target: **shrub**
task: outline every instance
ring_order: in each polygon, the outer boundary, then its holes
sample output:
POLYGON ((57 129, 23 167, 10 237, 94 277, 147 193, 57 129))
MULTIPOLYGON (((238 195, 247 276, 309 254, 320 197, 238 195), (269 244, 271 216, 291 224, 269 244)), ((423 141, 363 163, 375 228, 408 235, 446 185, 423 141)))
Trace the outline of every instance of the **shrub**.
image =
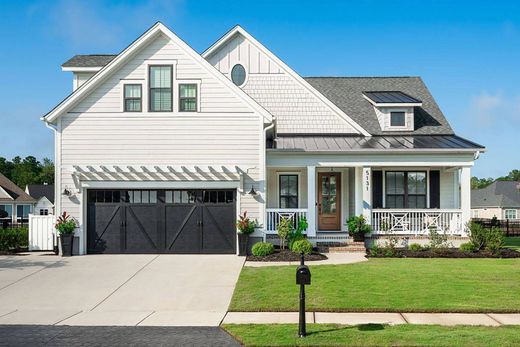
POLYGON ((313 247, 311 243, 307 239, 303 239, 294 242, 291 249, 293 252, 301 254, 302 253, 307 254, 311 254, 313 249, 313 247))
POLYGON ((359 215, 361 216, 353 216, 349 218, 347 222, 349 234, 355 235, 359 235, 361 236, 371 232, 371 227, 367 224, 364 215, 359 215))
POLYGON ((266 242, 258 242, 253 245, 252 250, 252 254, 255 256, 266 256, 271 254, 274 253, 274 245, 270 243, 266 242))
POLYGON ((497 227, 492 227, 491 229, 487 230, 486 237, 486 249, 495 254, 500 250, 504 244, 504 236, 502 231, 497 227))
POLYGON ((73 234, 75 230, 77 225, 75 221, 71 216, 66 213, 68 212, 63 212, 63 213, 57 220, 55 227, 60 235, 62 235, 73 234))
POLYGON ((295 241, 301 240, 305 238, 304 233, 304 231, 306 231, 308 227, 308 223, 306 218, 302 217, 298 222, 298 224, 297 228, 290 231, 288 235, 288 245, 289 249, 292 249, 292 246, 295 241))
POLYGON ((429 230, 429 241, 430 239, 429 248, 434 251, 438 249, 442 249, 449 248, 452 246, 448 241, 448 237, 449 236, 444 233, 439 233, 435 227, 430 227, 429 230))
POLYGON ((466 253, 471 253, 475 251, 476 249, 475 245, 471 242, 466 242, 468 243, 463 243, 459 246, 459 250, 466 253))
POLYGON ((22 227, 20 228, 12 228, 0 229, 0 251, 10 252, 11 251, 15 251, 19 249, 28 247, 28 227, 22 227))
POLYGON ((467 231, 470 241, 474 246, 476 251, 480 250, 484 248, 486 243, 486 230, 481 224, 474 222, 469 222, 467 225, 467 231))
POLYGON ((237 228, 239 233, 248 235, 254 232, 255 230, 256 223, 255 222, 250 220, 247 216, 247 212, 246 210, 243 214, 239 216, 239 219, 237 223, 237 228))
POLYGON ((416 243, 413 243, 409 245, 408 248, 411 251, 415 251, 415 252, 419 251, 423 251, 424 250, 422 246, 421 245, 416 243))
POLYGON ((292 220, 288 218, 282 217, 281 218, 277 227, 277 232, 279 236, 280 240, 280 244, 282 249, 285 249, 285 246, 287 238, 292 231, 293 231, 293 227, 292 220))

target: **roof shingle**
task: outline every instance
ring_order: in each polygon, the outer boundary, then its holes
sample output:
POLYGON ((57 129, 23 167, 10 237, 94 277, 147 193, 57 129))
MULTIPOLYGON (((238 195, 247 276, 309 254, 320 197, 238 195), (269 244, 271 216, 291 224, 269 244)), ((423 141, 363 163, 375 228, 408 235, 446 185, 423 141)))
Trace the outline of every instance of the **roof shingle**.
POLYGON ((488 186, 488 187, 476 190, 472 190, 471 195, 471 208, 488 207, 515 208, 520 208, 520 182, 516 181, 497 181, 488 186))
POLYGON ((62 64, 62 67, 102 67, 106 65, 112 61, 117 55, 109 54, 97 54, 95 55, 76 55, 69 59, 69 60, 62 64))
POLYGON ((13 199, 5 198, 0 198, 0 202, 23 202, 34 203, 36 199, 34 199, 10 180, 2 174, 0 172, 0 185, 12 198, 13 199))

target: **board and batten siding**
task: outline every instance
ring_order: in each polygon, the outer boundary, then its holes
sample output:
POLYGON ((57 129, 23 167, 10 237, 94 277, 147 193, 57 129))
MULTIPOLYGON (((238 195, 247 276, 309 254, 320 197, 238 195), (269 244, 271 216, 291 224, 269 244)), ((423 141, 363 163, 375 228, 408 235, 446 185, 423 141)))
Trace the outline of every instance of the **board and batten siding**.
POLYGON ((268 111, 277 118, 277 133, 341 133, 356 134, 360 133, 338 115, 327 105, 292 76, 281 66, 267 55, 258 47, 240 34, 237 34, 206 59, 227 77, 231 79, 231 71, 234 65, 239 64, 243 65, 246 71, 246 82, 241 88, 268 111))
MULTIPOLYGON (((67 187, 75 192, 70 198, 60 194, 58 212, 67 211, 80 222, 80 244, 84 245, 86 233, 83 229, 82 193, 76 190, 72 175, 73 166, 127 165, 138 166, 217 166, 239 167, 245 170, 244 181, 245 191, 240 194, 239 212, 247 211, 252 218, 261 218, 261 199, 247 195, 252 184, 261 193, 264 160, 263 117, 255 111, 226 86, 167 38, 161 35, 140 51, 123 66, 108 77, 58 121, 59 133, 56 138, 59 185, 58 191, 62 192, 67 187), (179 83, 181 79, 200 80, 200 113, 177 113, 178 103, 174 90, 173 112, 147 113, 147 106, 143 101, 143 112, 122 113, 122 80, 143 81, 143 93, 147 93, 145 82, 148 62, 160 64, 165 60, 176 60, 174 77, 179 83)), ((194 181, 193 189, 202 183, 194 181)))

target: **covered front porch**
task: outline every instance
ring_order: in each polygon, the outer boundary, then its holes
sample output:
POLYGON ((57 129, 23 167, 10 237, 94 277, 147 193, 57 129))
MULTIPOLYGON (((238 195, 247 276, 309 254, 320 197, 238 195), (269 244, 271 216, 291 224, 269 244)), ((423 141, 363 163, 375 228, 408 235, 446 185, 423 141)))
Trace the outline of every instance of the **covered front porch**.
POLYGON ((298 166, 268 166, 266 177, 267 196, 266 194, 265 235, 276 234, 276 228, 282 217, 291 218, 295 226, 303 216, 307 219, 309 226, 307 232, 308 237, 316 241, 346 241, 348 236, 347 219, 355 215, 363 215, 372 227, 372 236, 390 235, 427 236, 431 229, 453 236, 465 236, 465 225, 470 217, 470 166, 463 165, 451 166, 446 163, 432 163, 425 165, 386 165, 382 162, 375 165, 354 165, 347 163, 329 163, 323 162, 316 165, 298 166))

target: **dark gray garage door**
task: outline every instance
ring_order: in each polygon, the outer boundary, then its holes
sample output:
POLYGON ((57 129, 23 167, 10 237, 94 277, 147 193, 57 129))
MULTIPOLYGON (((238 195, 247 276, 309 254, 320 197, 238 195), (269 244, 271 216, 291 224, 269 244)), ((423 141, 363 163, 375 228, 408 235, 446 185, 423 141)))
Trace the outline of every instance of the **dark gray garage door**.
POLYGON ((232 190, 88 190, 87 209, 87 243, 88 253, 212 253, 235 253, 236 192, 232 190))

